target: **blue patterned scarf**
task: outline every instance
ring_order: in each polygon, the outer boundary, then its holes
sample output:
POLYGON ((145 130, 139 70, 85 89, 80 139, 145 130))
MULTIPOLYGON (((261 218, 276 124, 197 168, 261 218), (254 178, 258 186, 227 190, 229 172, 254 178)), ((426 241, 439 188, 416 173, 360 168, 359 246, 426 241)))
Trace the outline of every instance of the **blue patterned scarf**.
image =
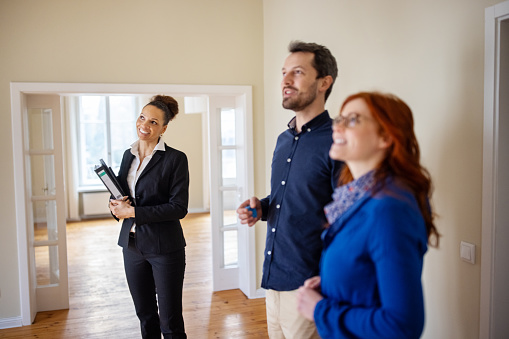
POLYGON ((365 194, 372 190, 375 185, 374 170, 373 170, 357 179, 352 181, 345 185, 340 186, 335 189, 333 195, 333 201, 326 205, 324 209, 326 217, 330 225, 331 225, 358 200, 362 198, 365 194))

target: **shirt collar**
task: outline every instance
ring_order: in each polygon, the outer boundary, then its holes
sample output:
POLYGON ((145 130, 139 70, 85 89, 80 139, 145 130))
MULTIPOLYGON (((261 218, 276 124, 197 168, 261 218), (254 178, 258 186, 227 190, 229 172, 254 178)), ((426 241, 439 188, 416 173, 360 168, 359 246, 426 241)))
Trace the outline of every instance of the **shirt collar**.
MULTIPOLYGON (((151 155, 152 155, 157 151, 165 151, 165 144, 162 138, 159 138, 159 142, 158 143, 154 148, 151 155)), ((136 156, 139 157, 139 145, 140 141, 138 140, 135 141, 135 142, 131 144, 131 153, 136 156)))
MULTIPOLYGON (((302 126, 302 131, 310 131, 318 127, 331 120, 331 119, 327 110, 326 110, 302 126)), ((289 122, 287 126, 290 130, 295 130, 296 124, 296 117, 293 117, 289 122)))
POLYGON ((324 211, 329 224, 331 225, 352 206, 366 194, 372 190, 375 184, 375 177, 374 179, 375 170, 372 170, 359 178, 336 188, 333 194, 333 201, 324 207, 324 211))

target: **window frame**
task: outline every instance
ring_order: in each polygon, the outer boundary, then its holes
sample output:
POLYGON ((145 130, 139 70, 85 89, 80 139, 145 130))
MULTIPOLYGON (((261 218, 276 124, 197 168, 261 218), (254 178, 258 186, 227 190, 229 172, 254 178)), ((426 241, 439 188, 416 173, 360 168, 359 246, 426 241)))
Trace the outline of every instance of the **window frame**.
MULTIPOLYGON (((121 96, 134 98, 132 103, 134 107, 133 118, 133 140, 129 141, 124 149, 127 149, 132 142, 136 141, 137 138, 134 126, 138 116, 142 108, 142 102, 146 99, 145 96, 139 95, 115 95, 92 94, 88 95, 80 95, 76 96, 75 106, 75 119, 76 143, 75 148, 77 152, 77 162, 78 166, 77 171, 78 181, 77 179, 78 192, 83 192, 104 191, 105 189, 97 177, 97 182, 87 183, 86 175, 87 165, 83 153, 87 147, 83 147, 82 128, 83 123, 82 118, 83 113, 82 100, 83 97, 92 97, 92 96, 104 98, 104 108, 105 120, 104 118, 106 157, 102 159, 110 166, 112 166, 113 155, 112 146, 112 135, 111 131, 112 127, 115 123, 111 118, 111 107, 110 98, 114 96, 121 96)), ((116 174, 119 169, 113 168, 116 174)), ((99 165, 99 157, 97 161, 99 165)), ((88 179, 93 181, 93 179, 88 179)))

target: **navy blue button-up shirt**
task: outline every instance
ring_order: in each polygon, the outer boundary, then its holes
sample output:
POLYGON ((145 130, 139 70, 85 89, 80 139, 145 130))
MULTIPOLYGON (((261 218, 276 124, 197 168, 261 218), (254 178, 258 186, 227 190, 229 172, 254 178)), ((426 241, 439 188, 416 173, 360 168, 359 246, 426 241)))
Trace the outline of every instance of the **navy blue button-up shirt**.
POLYGON ((337 184, 341 162, 330 159, 329 152, 332 141, 332 120, 327 111, 325 111, 303 126, 300 133, 295 132, 295 117, 289 122, 288 129, 279 135, 272 161, 271 186, 271 194, 262 200, 262 220, 267 220, 267 233, 262 282, 261 287, 281 291, 287 291, 296 289, 303 284, 305 280, 319 274, 319 263, 322 247, 321 236, 326 220, 323 208, 332 198, 333 191, 337 184))

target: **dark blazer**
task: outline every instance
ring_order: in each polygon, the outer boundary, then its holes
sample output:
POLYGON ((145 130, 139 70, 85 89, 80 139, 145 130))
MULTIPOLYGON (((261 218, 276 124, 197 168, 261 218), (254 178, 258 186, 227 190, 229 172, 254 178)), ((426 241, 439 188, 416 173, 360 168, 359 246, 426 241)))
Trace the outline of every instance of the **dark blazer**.
MULTIPOLYGON (((134 222, 136 223, 136 234, 135 243, 137 248, 143 253, 161 254, 183 249, 186 245, 180 221, 187 213, 189 194, 189 177, 187 156, 182 152, 165 145, 165 151, 156 151, 144 170, 140 175, 136 184, 134 201, 135 211, 135 218, 124 219, 117 244, 124 248, 128 247, 130 230, 134 222)), ((128 148, 124 153, 118 176, 119 182, 124 192, 130 193, 127 181, 127 177, 131 164, 135 157, 128 148)))

